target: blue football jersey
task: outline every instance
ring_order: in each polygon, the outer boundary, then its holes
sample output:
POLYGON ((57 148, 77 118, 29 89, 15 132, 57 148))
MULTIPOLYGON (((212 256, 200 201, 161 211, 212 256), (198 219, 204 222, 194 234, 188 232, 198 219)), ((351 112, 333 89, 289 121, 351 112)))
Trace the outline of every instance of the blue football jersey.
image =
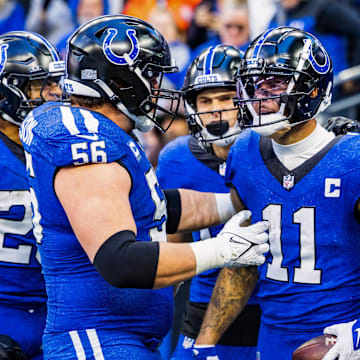
MULTIPOLYGON (((160 186, 165 189, 176 188, 183 188, 206 192, 228 193, 229 189, 226 187, 224 179, 226 162, 201 148, 198 141, 189 135, 180 137, 169 143, 160 153, 157 171, 160 186)), ((204 272, 192 279, 190 293, 190 301, 196 302, 209 303, 213 288, 215 284, 219 269, 213 269, 204 272)), ((213 237, 221 230, 222 225, 200 230, 192 233, 194 241, 202 240, 213 237)))
POLYGON ((8 304, 16 307, 23 306, 28 308, 32 306, 46 303, 46 296, 44 280, 41 271, 40 259, 32 229, 30 192, 28 182, 26 177, 25 160, 23 149, 0 132, 0 247, 0 304, 8 304))
POLYGON ((252 221, 266 220, 270 222, 269 236, 270 242, 270 251, 264 265, 258 268, 260 276, 258 294, 262 311, 262 323, 280 328, 296 329, 300 331, 308 329, 318 329, 320 335, 325 325, 347 321, 360 316, 360 264, 358 260, 360 253, 360 225, 356 220, 354 214, 354 205, 360 194, 360 160, 359 155, 360 135, 347 135, 336 138, 320 151, 295 169, 289 171, 279 161, 273 151, 271 140, 260 136, 253 132, 246 131, 242 133, 230 151, 227 167, 226 178, 227 183, 235 188, 246 207, 252 211, 252 221))
POLYGON ((119 289, 108 284, 94 268, 75 236, 64 211, 53 190, 53 179, 58 168, 68 166, 79 166, 90 163, 104 163, 117 162, 127 170, 132 180, 132 186, 129 196, 130 204, 137 228, 137 241, 166 241, 165 227, 167 218, 165 197, 158 184, 155 173, 138 142, 110 120, 99 113, 59 103, 48 103, 32 111, 23 124, 21 130, 21 138, 26 152, 28 177, 33 194, 35 232, 39 245, 48 296, 48 313, 46 333, 93 328, 107 330, 124 331, 161 337, 165 335, 169 329, 172 318, 172 288, 156 290, 138 289, 119 289))

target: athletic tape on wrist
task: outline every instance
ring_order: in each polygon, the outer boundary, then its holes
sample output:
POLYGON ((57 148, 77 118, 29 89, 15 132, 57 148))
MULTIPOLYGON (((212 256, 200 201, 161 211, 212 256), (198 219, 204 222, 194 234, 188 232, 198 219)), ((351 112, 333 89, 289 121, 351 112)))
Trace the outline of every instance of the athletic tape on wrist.
POLYGON ((217 209, 221 223, 224 223, 236 213, 236 211, 234 207, 232 202, 230 193, 215 193, 215 197, 216 201, 217 209))

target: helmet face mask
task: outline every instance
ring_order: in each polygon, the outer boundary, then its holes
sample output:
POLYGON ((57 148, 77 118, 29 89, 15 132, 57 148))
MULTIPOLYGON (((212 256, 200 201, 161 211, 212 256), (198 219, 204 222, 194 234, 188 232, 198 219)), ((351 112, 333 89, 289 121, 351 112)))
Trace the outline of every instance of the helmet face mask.
POLYGON ((50 88, 56 83, 56 85, 64 74, 65 68, 64 62, 60 60, 58 52, 47 40, 36 34, 28 32, 17 31, 4 34, 0 36, 1 61, 0 68, 0 116, 4 119, 17 125, 21 124, 25 117, 31 110, 49 100, 57 100, 60 94, 58 87, 56 92, 51 92, 50 88))
POLYGON ((212 144, 219 146, 225 146, 230 145, 241 131, 240 122, 242 112, 233 103, 231 98, 231 106, 227 105, 223 108, 219 109, 210 109, 205 111, 197 105, 198 96, 212 90, 224 94, 233 92, 235 96, 236 84, 234 78, 243 55, 241 51, 236 48, 231 46, 220 45, 215 47, 211 47, 203 51, 190 65, 186 74, 182 91, 185 102, 186 118, 189 129, 193 136, 199 140, 205 146, 212 144), (228 121, 233 118, 237 121, 233 124, 228 121))
POLYGON ((314 118, 330 104, 333 77, 331 59, 318 40, 310 34, 294 28, 286 27, 269 30, 261 35, 250 44, 236 78, 237 84, 237 96, 235 101, 248 116, 244 116, 243 127, 250 127, 262 135, 267 136, 286 127, 291 127, 314 118))
POLYGON ((200 141, 206 146, 212 144, 219 146, 225 146, 230 145, 241 131, 239 120, 239 109, 232 106, 232 107, 219 110, 205 111, 194 111, 191 109, 187 111, 187 122, 192 135, 200 141), (229 117, 236 117, 237 121, 231 127, 229 123, 229 117), (207 122, 203 121, 207 118, 214 119, 213 121, 207 122), (234 111, 237 114, 229 114, 234 111))
POLYGON ((78 29, 69 40, 68 44, 67 65, 67 77, 64 82, 68 94, 80 95, 107 99, 119 110, 131 119, 140 131, 147 131, 156 125, 161 131, 165 131, 157 120, 161 112, 175 118, 180 99, 180 92, 174 90, 161 88, 164 73, 177 71, 167 43, 161 34, 149 24, 142 20, 124 15, 115 16, 104 16, 90 21, 78 29))

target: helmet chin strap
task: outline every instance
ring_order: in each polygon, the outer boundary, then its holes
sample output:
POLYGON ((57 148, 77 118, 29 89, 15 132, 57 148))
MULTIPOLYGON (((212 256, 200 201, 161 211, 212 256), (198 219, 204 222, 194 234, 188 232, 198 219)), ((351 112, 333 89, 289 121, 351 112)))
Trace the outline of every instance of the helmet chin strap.
POLYGON ((240 134, 241 130, 241 129, 238 122, 236 122, 233 126, 228 128, 228 129, 225 133, 220 136, 223 136, 219 139, 211 140, 208 142, 212 144, 221 147, 227 146, 233 143, 234 142, 236 137, 240 134))
POLYGON ((103 90, 110 100, 116 107, 120 111, 134 122, 136 129, 142 132, 147 132, 151 130, 155 125, 150 119, 145 116, 137 116, 131 113, 125 106, 120 99, 111 89, 105 82, 100 79, 93 81, 103 90))
POLYGON ((262 136, 269 136, 280 130, 284 129, 284 128, 289 126, 289 122, 288 120, 284 120, 282 121, 256 127, 252 127, 251 129, 255 132, 262 136))

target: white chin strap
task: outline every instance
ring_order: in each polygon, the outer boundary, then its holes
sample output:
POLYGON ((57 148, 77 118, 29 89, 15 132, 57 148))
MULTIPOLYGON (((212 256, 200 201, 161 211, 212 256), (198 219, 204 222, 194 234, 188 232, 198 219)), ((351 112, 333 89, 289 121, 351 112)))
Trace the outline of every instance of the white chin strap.
POLYGON ((231 144, 235 141, 236 137, 240 134, 241 130, 238 121, 234 126, 230 127, 228 131, 225 132, 222 136, 222 138, 213 140, 209 139, 208 142, 217 146, 223 147, 231 144))
MULTIPOLYGON (((285 120, 278 122, 251 128, 252 130, 262 136, 269 136, 280 130, 281 130, 290 125, 288 120, 285 120)), ((272 115, 276 115, 274 114, 269 114, 272 115)), ((264 115, 267 116, 269 115, 264 115)))

